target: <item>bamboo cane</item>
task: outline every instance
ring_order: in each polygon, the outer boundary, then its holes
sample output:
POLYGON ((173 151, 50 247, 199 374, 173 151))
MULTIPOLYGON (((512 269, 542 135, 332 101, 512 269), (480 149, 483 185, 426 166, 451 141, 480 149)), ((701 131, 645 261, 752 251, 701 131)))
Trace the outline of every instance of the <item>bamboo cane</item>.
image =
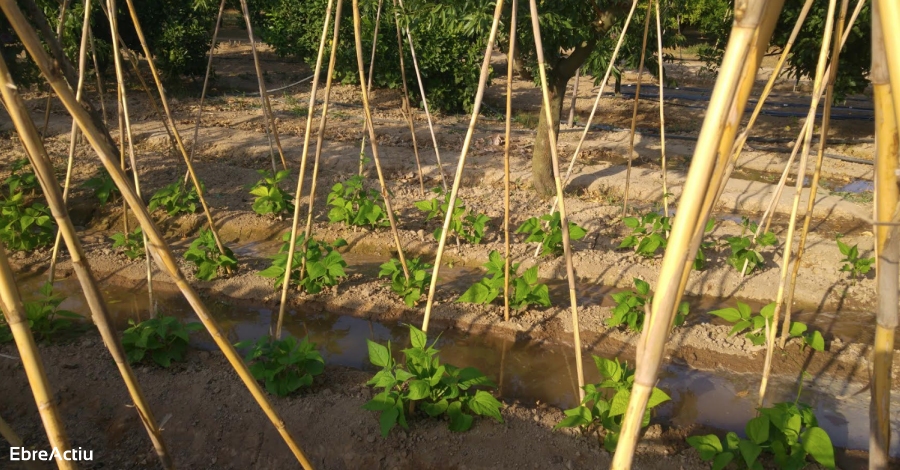
MULTIPOLYGON (((887 68, 892 92, 891 95, 895 116, 900 113, 900 34, 883 34, 883 42, 885 47, 887 68)), ((877 0, 873 0, 878 3, 880 23, 883 31, 890 31, 900 23, 900 3, 895 1, 877 0)))
MULTIPOLYGON (((273 176, 277 173, 276 162, 274 153, 275 151, 272 137, 269 127, 272 124, 267 104, 267 96, 264 78, 261 67, 259 63, 258 55, 248 8, 246 0, 239 0, 245 21, 252 52, 259 89, 263 119, 263 124, 269 145, 273 176)), ((282 164, 285 169, 287 168, 285 160, 283 155, 281 155, 282 164)))
MULTIPOLYGON (((61 42, 63 37, 64 27, 69 0, 63 0, 62 2, 56 30, 56 36, 61 42)), ((41 134, 45 139, 48 131, 51 105, 52 95, 47 97, 46 103, 43 126, 41 134)))
POLYGON ((7 440, 8 444, 12 447, 23 447, 24 445, 23 441, 7 422, 0 417, 0 436, 7 440))
POLYGON ((837 74, 841 46, 840 41, 849 4, 849 0, 842 0, 838 18, 835 28, 834 41, 831 53, 831 62, 830 73, 827 77, 826 95, 820 132, 820 137, 814 173, 809 191, 809 195, 798 247, 793 264, 789 285, 786 295, 784 320, 782 326, 779 347, 783 349, 789 336, 792 313, 793 297, 802 259, 804 254, 822 168, 827 141, 834 90, 834 84, 837 74))
POLYGON ((5 63, 0 57, 0 92, 23 144, 26 148, 31 162, 55 220, 70 252, 74 270, 78 278, 87 303, 92 313, 92 318, 120 372, 141 419, 164 468, 169 469, 173 466, 161 436, 153 414, 144 397, 141 389, 128 362, 123 348, 113 327, 110 314, 92 272, 66 208, 64 197, 60 192, 49 156, 41 141, 37 129, 16 89, 5 63))
MULTIPOLYGON (((317 88, 320 78, 321 68, 327 36, 334 0, 329 0, 326 9, 326 13, 320 40, 310 95, 305 132, 298 179, 294 200, 294 209, 287 261, 282 286, 279 313, 274 336, 276 340, 280 338, 287 301, 287 294, 290 284, 296 240, 299 223, 301 201, 309 149, 312 121, 315 110, 315 100, 317 88)), ((320 129, 319 138, 324 134, 320 129)), ((336 41, 332 47, 336 50, 336 41)), ((331 73, 329 73, 329 84, 331 79, 331 73)), ((343 0, 337 0, 340 5, 343 0)))
POLYGON ((420 185, 420 193, 421 197, 425 197, 423 174, 419 156, 416 136, 410 104, 404 60, 402 37, 400 32, 399 15, 397 8, 396 0, 394 0, 394 16, 397 38, 403 96, 401 104, 401 112, 406 119, 410 131, 413 150, 417 168, 420 185))
MULTIPOLYGON (((437 165, 439 174, 443 189, 446 193, 447 189, 446 177, 440 156, 439 147, 436 136, 425 90, 420 69, 418 62, 410 29, 407 27, 405 30, 419 89, 422 100, 422 104, 425 111, 427 121, 434 148, 437 165)), ((398 0, 400 6, 403 7, 403 0, 398 0)))
POLYGON ((722 136, 735 100, 748 55, 766 14, 777 16, 782 2, 775 0, 758 2, 737 2, 734 24, 698 141, 684 187, 692 189, 682 193, 679 205, 679 215, 675 218, 660 272, 658 287, 651 304, 650 322, 644 328, 649 328, 635 376, 635 380, 612 465, 615 470, 630 469, 648 398, 656 382, 670 326, 673 320, 676 307, 681 296, 679 279, 696 253, 690 250, 695 230, 706 218, 706 214, 700 214, 715 171, 721 172, 722 168, 716 168, 716 157, 722 136))
MULTIPOLYGON (((491 30, 486 46, 485 53, 480 72, 478 88, 474 99, 472 114, 459 158, 457 168, 448 202, 449 209, 455 207, 463 171, 473 137, 476 124, 478 119, 489 72, 491 54, 496 37, 503 5, 503 0, 497 0, 493 17, 491 30)), ((447 210, 444 218, 426 303, 422 326, 422 331, 427 332, 442 259, 446 243, 453 210, 447 210)))
MULTIPOLYGON (((91 0, 85 0, 84 7, 85 12, 83 21, 81 43, 80 41, 78 72, 78 81, 76 89, 76 100, 80 102, 82 98, 84 80, 84 76, 86 68, 86 53, 88 41, 88 32, 90 29, 91 0)), ((67 161, 66 174, 63 189, 63 202, 67 201, 74 161, 74 157, 78 133, 77 124, 73 121, 70 132, 70 140, 67 161)), ((55 279, 55 270, 61 239, 61 232, 57 232, 52 251, 50 265, 48 271, 48 282, 53 283, 55 279)))
MULTIPOLYGON (((213 217, 205 198, 204 192, 200 184, 176 126, 169 107, 165 92, 146 40, 132 0, 126 0, 134 27, 146 58, 159 93, 167 121, 171 127, 180 151, 188 169, 199 200, 206 216, 210 231, 221 254, 226 254, 226 250, 220 239, 213 217)), ((226 269, 230 274, 230 268, 226 269)))
MULTIPOLYGON (((221 0, 214 29, 213 31, 208 61, 201 93, 193 135, 189 156, 189 161, 193 162, 199 134, 199 130, 202 119, 203 106, 208 86, 213 60, 215 50, 217 46, 217 39, 223 15, 226 0, 221 0)), ((186 173, 182 185, 186 185, 190 177, 186 173)))
POLYGON ((40 41, 19 9, 15 0, 0 0, 0 6, 27 50, 64 105, 68 109, 109 173, 134 213, 154 248, 153 253, 157 261, 172 278, 224 354, 301 464, 306 469, 312 468, 306 457, 256 381, 198 295, 189 284, 180 270, 176 259, 147 211, 146 207, 128 183, 127 179, 114 162, 114 152, 85 109, 75 101, 74 96, 64 80, 45 52, 40 41))
MULTIPOLYGON (((775 307, 771 320, 772 334, 767 336, 766 357, 759 392, 758 404, 761 408, 764 404, 774 351, 775 339, 775 329, 779 323, 781 311, 784 304, 787 276, 791 258, 796 221, 810 149, 811 142, 816 113, 819 102, 819 95, 814 93, 807 119, 811 124, 807 126, 798 172, 790 219, 785 240, 779 286, 776 295, 775 307)), ((814 81, 814 89, 820 89, 824 82, 827 62, 834 26, 834 16, 836 8, 836 0, 829 0, 828 8, 823 38, 814 81)))
POLYGON ((892 227, 887 224, 900 222, 900 215, 896 210, 900 196, 897 177, 900 134, 897 123, 897 110, 893 107, 890 79, 888 73, 880 6, 879 2, 874 2, 872 8, 872 63, 870 74, 873 87, 876 117, 876 136, 875 219, 876 225, 874 229, 876 236, 876 280, 878 299, 878 306, 873 354, 871 399, 870 410, 869 470, 885 470, 889 469, 890 449, 890 406, 893 354, 895 330, 898 325, 898 280, 900 276, 900 241, 896 225, 892 227))
POLYGON ((660 118, 660 146, 662 181, 662 186, 664 213, 665 218, 669 216, 669 197, 667 181, 667 165, 666 152, 665 129, 664 94, 664 78, 663 55, 662 37, 661 18, 659 0, 655 2, 656 8, 656 18, 658 57, 659 96, 660 118))
POLYGON ((572 128, 574 124, 579 83, 581 72, 581 68, 577 68, 574 79, 572 97, 568 115, 567 126, 568 128, 572 128))
POLYGON ((102 117, 102 124, 107 128, 109 127, 109 123, 105 104, 104 87, 98 62, 92 30, 88 27, 88 33, 92 58, 93 61, 98 94, 101 107, 102 117))
POLYGON ((622 213, 623 219, 627 214, 627 210, 632 164, 634 149, 634 143, 636 130, 637 114, 639 106, 639 99, 646 54, 652 5, 654 0, 648 0, 648 6, 646 10, 640 59, 639 63, 638 74, 633 105, 630 135, 629 148, 627 160, 625 188, 623 200, 622 213))
MULTIPOLYGON (((126 163, 126 134, 125 115, 123 106, 122 87, 118 86, 118 78, 116 81, 116 106, 118 122, 119 140, 118 144, 120 168, 124 174, 127 170, 126 163)), ((122 213, 123 233, 127 234, 130 233, 128 218, 128 207, 127 203, 124 199, 122 202, 122 213)))
MULTIPOLYGON (((576 280, 573 263, 568 221, 560 172, 557 142, 557 136, 551 126, 548 131, 549 136, 553 170, 559 208, 560 221, 565 259, 572 318, 576 368, 580 400, 584 398, 584 378, 580 334, 575 285, 576 280)), ((545 117, 548 122, 552 121, 547 77, 536 0, 530 0, 530 12, 540 75, 545 117)))
MULTIPOLYGON (((368 130, 370 143, 377 174, 381 188, 382 196, 385 203, 385 211, 388 217, 398 255, 399 261, 403 269, 405 278, 409 280, 409 273, 403 249, 398 230, 389 192, 384 177, 380 162, 373 121, 369 105, 368 94, 366 87, 360 86, 364 112, 368 130)), ((362 52, 360 18, 358 0, 353 0, 353 13, 355 44, 360 82, 362 84, 365 78, 363 65, 362 52)))
MULTIPOLYGON (((371 52, 368 73, 367 90, 371 95, 373 84, 374 69, 380 24, 380 18, 383 6, 383 0, 379 0, 376 13, 376 17, 373 31, 371 52)), ((363 176, 365 160, 364 155, 366 140, 366 126, 364 121, 361 131, 362 135, 359 156, 359 161, 358 174, 361 178, 363 176)), ((401 57, 402 59, 402 50, 401 57)))
MULTIPOLYGON (((58 449, 60 455, 70 448, 62 420, 56 405, 38 348, 32 335, 7 257, 4 245, 0 242, 0 299, 5 317, 19 351, 26 374, 51 447, 58 449)), ((76 467, 72 462, 59 457, 56 462, 60 469, 75 469, 76 467)))
POLYGON ((507 57, 506 115, 505 126, 504 157, 504 247, 505 251, 504 260, 504 320, 509 322, 509 296, 511 263, 510 256, 510 228, 509 224, 510 214, 510 162, 512 103, 512 87, 514 67, 513 53, 515 49, 518 5, 518 0, 512 0, 511 7, 510 30, 509 36, 510 40, 509 51, 507 57))

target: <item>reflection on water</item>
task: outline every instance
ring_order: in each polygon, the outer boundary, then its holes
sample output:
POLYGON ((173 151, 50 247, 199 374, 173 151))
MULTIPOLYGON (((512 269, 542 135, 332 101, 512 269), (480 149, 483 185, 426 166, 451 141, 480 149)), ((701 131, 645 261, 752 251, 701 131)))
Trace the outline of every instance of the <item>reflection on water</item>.
MULTIPOLYGON (((489 336, 471 335, 455 330, 445 330, 436 341, 443 361, 462 367, 474 365, 499 384, 501 396, 507 400, 538 401, 564 408, 575 406, 578 397, 574 366, 574 350, 568 346, 552 343, 520 342, 489 336)), ((713 372, 696 370, 672 364, 662 371, 658 386, 671 395, 672 401, 658 407, 657 418, 674 425, 702 424, 721 429, 743 432, 743 425, 754 416, 759 375, 737 374, 722 370, 713 372)), ((396 351, 408 345, 408 330, 402 325, 373 322, 364 319, 321 312, 301 312, 290 310, 284 324, 285 332, 296 337, 310 336, 328 364, 372 370, 367 357, 366 338, 383 343, 391 341, 396 351)), ((812 406, 821 426, 828 431, 836 446, 854 449, 867 449, 869 392, 857 393, 862 386, 838 381, 829 377, 817 377, 805 381, 800 400, 812 406)), ((268 333, 278 312, 247 302, 206 298, 207 306, 232 341, 257 338, 268 333)), ((103 289, 112 313, 121 327, 129 320, 148 318, 146 293, 115 287, 103 289)), ((196 319, 188 304, 177 292, 158 292, 158 312, 188 319, 196 319)), ((769 391, 770 402, 794 401, 798 388, 796 377, 775 377, 770 380, 769 391)), ((57 290, 70 296, 61 307, 83 314, 89 313, 76 280, 57 282, 57 290)), ((599 378, 589 354, 585 354, 587 382, 597 382, 599 378)), ((196 348, 215 348, 209 336, 198 334, 192 339, 196 348)), ((894 433, 892 446, 894 456, 900 454, 900 434, 894 433)), ((33 283, 26 282, 20 290, 27 298, 33 283)), ((894 395, 892 409, 900 409, 900 396, 894 395)), ((892 425, 895 429, 900 427, 900 415, 895 414, 892 425)))

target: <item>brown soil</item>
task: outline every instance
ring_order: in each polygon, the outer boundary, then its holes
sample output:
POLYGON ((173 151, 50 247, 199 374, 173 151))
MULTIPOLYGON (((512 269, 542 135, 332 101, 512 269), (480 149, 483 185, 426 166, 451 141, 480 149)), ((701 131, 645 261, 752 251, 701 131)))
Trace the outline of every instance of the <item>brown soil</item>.
MULTIPOLYGON (((440 422, 416 421, 410 432, 378 438, 375 415, 358 409, 372 393, 364 384, 369 373, 330 367, 311 392, 274 402, 316 465, 322 468, 544 468, 606 467, 610 458, 589 439, 550 429, 562 415, 557 408, 510 403, 504 410, 505 425, 480 420, 471 433, 451 435, 440 422)), ((196 164, 225 242, 237 251, 241 265, 231 278, 193 284, 211 296, 240 298, 278 307, 271 281, 257 276, 277 249, 288 222, 254 214, 246 187, 259 179, 256 171, 272 168, 257 97, 245 96, 256 88, 247 46, 231 41, 217 51, 219 80, 204 111, 196 164)), ((661 257, 646 259, 616 248, 627 233, 620 219, 628 135, 632 101, 621 97, 602 98, 597 122, 615 129, 591 133, 572 177, 566 206, 573 221, 589 230, 587 238, 573 244, 579 291, 582 339, 594 354, 633 356, 636 335, 605 327, 611 308, 603 286, 630 288, 635 276, 656 286, 661 257)), ((871 205, 847 200, 823 188, 819 193, 793 308, 829 341, 826 352, 814 353, 793 340, 775 359, 774 373, 795 378, 802 372, 862 384, 868 382, 869 348, 876 295, 872 275, 854 282, 839 270, 841 256, 833 240, 838 232, 846 233, 845 242, 858 245, 862 256, 872 256, 871 205)), ((186 365, 167 371, 144 367, 137 372, 159 419, 169 415, 164 434, 180 468, 281 468, 294 460, 218 352, 192 352, 186 365)), ((741 300, 758 307, 772 301, 780 273, 782 245, 762 250, 767 266, 744 279, 724 262, 729 253, 724 238, 741 233, 740 214, 756 219, 767 204, 787 155, 781 150, 749 148, 739 163, 753 178, 731 180, 720 203, 707 270, 692 273, 686 292, 700 299, 687 326, 674 331, 667 358, 700 369, 760 373, 765 352, 743 339, 727 337, 728 326, 710 323, 705 311, 741 300)), ((452 328, 525 340, 570 342, 572 323, 563 292, 554 292, 554 307, 517 313, 508 323, 500 322, 500 308, 454 303, 491 250, 502 250, 502 120, 487 116, 479 123, 459 193, 468 206, 493 218, 483 245, 448 248, 434 314, 435 328, 452 328)), ((315 296, 293 295, 292 305, 385 321, 420 322, 422 304, 410 310, 374 274, 395 250, 390 233, 328 225, 324 200, 331 186, 357 172, 362 119, 356 87, 334 87, 316 196, 316 237, 348 240, 351 277, 335 290, 315 296)), ((75 343, 41 348, 74 444, 96 449, 104 468, 134 468, 156 464, 123 389, 106 385, 117 382, 114 368, 94 335, 75 343)), ((421 198, 411 140, 400 112, 397 91, 376 90, 373 101, 380 156, 398 214, 401 241, 409 255, 434 260, 433 221, 426 222, 413 203, 421 198)), ((90 149, 78 148, 70 213, 82 232, 90 263, 103 282, 139 290, 145 284, 144 265, 110 249, 109 234, 122 230, 122 208, 116 205, 100 207, 81 184, 98 170, 90 149)), ((170 150, 166 133, 138 90, 129 90, 141 185, 145 196, 184 175, 180 156, 170 150)), ((637 213, 658 208, 662 189, 658 138, 648 131, 658 125, 658 105, 642 101, 630 198, 637 213)), ((655 426, 645 435, 635 468, 705 468, 693 450, 686 450, 682 439, 697 428, 655 426)), ((548 204, 529 191, 532 130, 517 123, 512 139, 512 227, 547 211, 548 204)), ((0 382, 0 396, 9 397, 0 413, 29 442, 45 442, 21 369, 15 362, 0 357, 7 379, 0 382)), ((289 167, 299 168, 309 84, 276 93, 273 102, 289 167)), ((469 117, 439 115, 436 125, 444 170, 452 178, 469 117)), ((832 136, 845 141, 835 153, 871 160, 871 122, 833 121, 832 136)), ((693 145, 692 140, 667 140, 669 191, 679 197, 693 145)), ((155 214, 178 256, 205 220, 200 213, 175 220, 155 214)), ((63 168, 70 121, 58 102, 54 102, 47 145, 58 168, 63 168)), ((542 278, 564 279, 563 260, 532 257, 534 247, 514 236, 513 257, 526 268, 537 263, 542 278)), ((826 158, 823 176, 833 184, 872 178, 871 164, 826 158)), ((308 68, 262 51, 272 89, 304 77, 308 68)), ((426 190, 441 183, 423 113, 415 116, 426 190)), ((667 105, 667 132, 695 137, 704 110, 667 105)), ((198 93, 189 92, 172 101, 180 131, 190 147, 198 93)), ((764 115, 754 136, 794 139, 799 119, 764 115)), ((538 111, 540 94, 529 82, 517 81, 514 92, 521 123, 538 111)), ((47 269, 49 250, 13 254, 14 266, 23 278, 47 269)), ((685 61, 673 69, 682 86, 710 87, 697 62, 685 61)), ((788 188, 779 203, 774 229, 783 244, 794 189, 788 188)), ((6 164, 25 155, 14 136, 0 140, 0 159, 6 164)), ((591 79, 585 77, 579 90, 578 117, 586 121, 592 102, 591 79)), ((569 161, 581 130, 562 130, 561 155, 569 161)), ((502 110, 503 85, 495 82, 487 94, 488 103, 502 110)), ((37 122, 42 121, 43 97, 33 93, 28 100, 37 122)), ((800 103, 805 95, 782 83, 778 96, 800 103)), ((861 454, 851 452, 841 465, 853 469, 861 454)), ((171 279, 155 269, 155 281, 162 289, 171 279)), ((71 265, 63 254, 62 275, 71 275, 71 265)), ((296 172, 282 186, 293 194, 296 172)), ((369 165, 365 172, 375 188, 375 170, 369 165)), ((11 124, 5 118, 0 125, 11 136, 11 124)))

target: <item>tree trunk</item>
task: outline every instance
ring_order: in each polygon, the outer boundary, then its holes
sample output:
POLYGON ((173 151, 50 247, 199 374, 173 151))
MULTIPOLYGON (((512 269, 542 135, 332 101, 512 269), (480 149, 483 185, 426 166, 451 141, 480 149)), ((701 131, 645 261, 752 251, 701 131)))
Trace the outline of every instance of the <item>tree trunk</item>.
POLYGON ((566 87, 569 77, 551 79, 548 87, 550 106, 551 122, 547 121, 545 108, 542 103, 532 157, 533 185, 538 194, 543 197, 548 198, 556 195, 556 190, 551 157, 551 144, 547 130, 552 126, 554 134, 558 136, 560 125, 560 116, 565 94, 566 87))

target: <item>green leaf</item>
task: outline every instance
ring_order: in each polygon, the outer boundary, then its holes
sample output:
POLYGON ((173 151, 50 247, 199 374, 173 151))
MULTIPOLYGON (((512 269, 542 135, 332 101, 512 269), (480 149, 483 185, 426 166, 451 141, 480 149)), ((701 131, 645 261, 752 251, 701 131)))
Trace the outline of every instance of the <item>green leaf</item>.
POLYGON ((823 337, 819 331, 813 331, 812 334, 805 337, 804 340, 811 348, 817 351, 824 351, 825 347, 825 343, 823 337))
POLYGON ((442 399, 436 403, 422 402, 421 405, 422 410, 426 412, 429 416, 433 417, 437 417, 446 412, 449 405, 447 399, 442 399))
POLYGON ((475 413, 479 415, 492 417, 494 419, 502 424, 503 420, 499 410, 503 406, 500 402, 488 392, 479 389, 474 396, 468 401, 468 407, 475 413))
POLYGON ((661 404, 672 399, 664 392, 661 389, 654 387, 648 400, 647 409, 651 409, 661 404))
POLYGON ((720 439, 714 434, 708 434, 710 435, 698 436, 691 436, 686 439, 687 443, 697 450, 702 460, 707 461, 712 460, 715 456, 723 451, 722 445, 720 439))
POLYGON ((807 329, 807 324, 800 322, 791 322, 789 334, 793 337, 800 337, 807 329))
POLYGON ((770 424, 769 419, 765 414, 749 420, 745 428, 745 432, 750 440, 757 444, 762 444, 769 439, 769 426, 770 424))
POLYGON ((431 388, 428 381, 422 380, 413 380, 407 383, 409 387, 408 392, 408 399, 413 400, 420 400, 425 398, 429 396, 431 392, 431 388))
POLYGON ((630 390, 624 389, 617 391, 610 403, 609 417, 613 417, 625 414, 631 394, 630 390))
POLYGON ((757 444, 749 440, 741 439, 739 442, 738 447, 745 462, 748 467, 752 467, 762 450, 762 448, 757 444))
POLYGON ((396 424, 398 418, 400 414, 400 410, 396 407, 391 407, 381 413, 379 421, 381 430, 382 437, 387 437, 390 431, 396 424))
POLYGON ((818 427, 809 427, 803 434, 801 438, 803 449, 810 455, 820 464, 829 469, 834 469, 835 465, 833 445, 827 433, 822 429, 818 427))
POLYGON ((426 334, 419 329, 412 325, 408 325, 410 332, 410 338, 412 347, 419 348, 426 348, 427 339, 426 334))
POLYGON ((637 292, 643 296, 647 296, 650 291, 650 285, 646 282, 637 278, 634 278, 633 281, 637 292))
POLYGON ((370 362, 374 365, 381 367, 388 367, 391 361, 391 357, 390 353, 386 347, 367 339, 367 342, 370 362))
POLYGON ((716 310, 708 312, 729 322, 733 323, 737 322, 743 318, 739 310, 734 308, 726 308, 722 309, 716 310))
POLYGON ((725 468, 728 464, 732 462, 734 458, 734 454, 730 452, 724 452, 715 456, 711 469, 712 470, 721 470, 725 468))
POLYGON ((455 401, 448 406, 447 413, 450 419, 449 430, 456 432, 464 432, 471 428, 473 421, 473 417, 462 412, 462 403, 459 401, 455 401))

